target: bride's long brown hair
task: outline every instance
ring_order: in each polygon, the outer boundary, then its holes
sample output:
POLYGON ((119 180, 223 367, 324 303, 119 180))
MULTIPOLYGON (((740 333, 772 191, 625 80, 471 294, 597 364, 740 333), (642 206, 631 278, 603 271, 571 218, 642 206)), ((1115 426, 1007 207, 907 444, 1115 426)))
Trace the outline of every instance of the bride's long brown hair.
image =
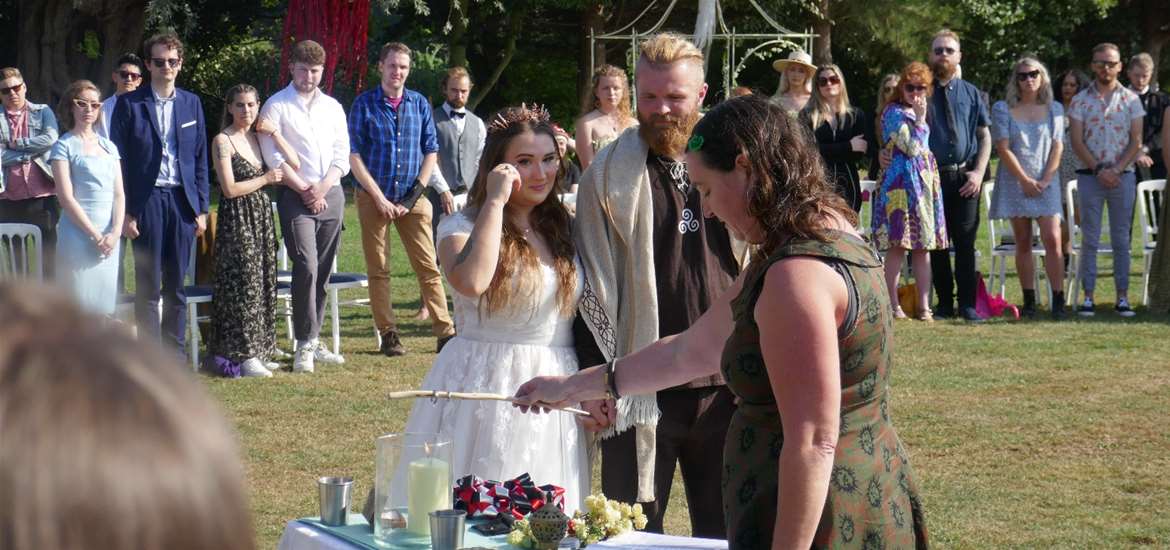
MULTIPOLYGON (((487 290, 480 298, 480 310, 490 314, 501 311, 521 298, 535 299, 541 288, 538 254, 508 217, 504 216, 500 253, 495 273, 487 290), (521 275, 516 285, 510 282, 519 269, 521 275)), ((562 169, 558 169, 552 189, 544 201, 534 207, 530 217, 531 228, 545 240, 551 252, 558 283, 557 300, 560 315, 564 318, 572 316, 574 312, 577 279, 574 259, 575 251, 571 235, 571 218, 556 191, 564 175, 562 169)), ((505 107, 488 118, 486 140, 477 175, 469 193, 467 208, 476 213, 486 200, 487 176, 495 166, 506 161, 506 149, 515 137, 527 133, 547 135, 557 152, 555 135, 546 109, 521 105, 517 107, 505 107)))

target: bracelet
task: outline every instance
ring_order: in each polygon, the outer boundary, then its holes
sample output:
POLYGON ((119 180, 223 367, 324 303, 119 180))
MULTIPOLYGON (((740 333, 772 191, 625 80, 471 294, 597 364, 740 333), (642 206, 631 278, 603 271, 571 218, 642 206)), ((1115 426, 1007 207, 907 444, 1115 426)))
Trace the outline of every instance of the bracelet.
POLYGON ((606 378, 605 382, 607 387, 607 392, 609 397, 616 400, 621 398, 621 396, 617 389, 616 372, 616 359, 606 362, 606 378))

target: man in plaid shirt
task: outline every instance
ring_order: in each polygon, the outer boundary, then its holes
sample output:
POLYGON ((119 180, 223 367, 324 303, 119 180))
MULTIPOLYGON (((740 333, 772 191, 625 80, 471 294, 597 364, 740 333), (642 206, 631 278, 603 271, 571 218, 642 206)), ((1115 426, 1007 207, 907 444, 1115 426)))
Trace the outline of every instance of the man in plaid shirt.
POLYGON ((430 315, 439 351, 454 334, 454 326, 447 310, 445 292, 437 265, 432 232, 432 206, 428 200, 418 200, 436 167, 438 146, 431 107, 425 96, 404 87, 411 67, 411 50, 402 43, 389 43, 382 47, 379 58, 381 85, 364 93, 354 100, 348 120, 352 172, 361 187, 355 196, 362 230, 363 249, 369 280, 369 296, 376 326, 381 336, 380 352, 391 357, 406 354, 398 334, 390 297, 388 254, 386 239, 387 227, 392 223, 396 228, 419 282, 424 306, 430 315))

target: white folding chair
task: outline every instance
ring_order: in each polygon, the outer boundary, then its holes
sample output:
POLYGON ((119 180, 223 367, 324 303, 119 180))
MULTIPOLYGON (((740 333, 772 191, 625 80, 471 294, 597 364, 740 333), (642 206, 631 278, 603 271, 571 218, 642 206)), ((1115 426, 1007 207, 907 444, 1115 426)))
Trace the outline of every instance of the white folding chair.
POLYGON ((43 238, 40 228, 34 225, 18 223, 0 223, 0 280, 13 279, 29 279, 37 281, 43 280, 43 238))
POLYGON ((185 276, 186 281, 184 285, 184 301, 187 311, 187 347, 193 370, 199 371, 200 333, 198 322, 209 319, 210 315, 198 316, 198 304, 213 302, 213 285, 203 285, 195 284, 194 280, 196 269, 196 253, 197 239, 193 239, 190 249, 188 270, 185 276))
MULTIPOLYGON (((1065 191, 1065 197, 1071 249, 1069 268, 1071 272, 1068 278, 1069 288, 1065 295, 1071 297, 1070 304, 1079 304, 1081 289, 1079 283, 1079 263, 1085 259, 1081 257, 1080 249, 1083 237, 1081 233, 1080 225, 1077 217, 1081 211, 1079 203, 1078 181, 1074 179, 1069 182, 1065 191)), ((1107 227, 1102 223, 1101 235, 1098 240, 1099 244, 1097 251, 1097 256, 1113 256, 1112 244, 1101 240, 1107 232, 1107 227)))
POLYGON ((1137 200, 1141 214, 1142 246, 1144 259, 1142 300, 1144 305, 1148 305, 1148 288, 1153 254, 1157 244, 1160 213, 1151 206, 1165 200, 1166 179, 1140 181, 1137 187, 1137 200))
MULTIPOLYGON (((1001 295, 1006 294, 1006 269, 1007 259, 1015 257, 1017 246, 1009 223, 1002 219, 992 219, 990 215, 991 202, 995 186, 995 182, 988 182, 983 185, 982 192, 982 199, 987 211, 989 238, 989 254, 991 265, 988 275, 989 279, 988 287, 994 292, 997 287, 1001 295), (1006 238, 1010 235, 1011 239, 1006 238)), ((1046 252, 1039 238, 1039 228, 1038 224, 1032 224, 1032 249, 1033 257, 1039 261, 1035 263, 1033 288, 1037 288, 1044 266, 1043 262, 1046 252)), ((1051 282, 1048 288, 1051 292, 1051 282)))
POLYGON ((370 302, 368 297, 342 301, 339 297, 339 291, 347 289, 368 288, 369 283, 367 275, 363 273, 337 272, 337 261, 335 256, 326 287, 327 302, 329 303, 332 328, 332 352, 340 355, 340 307, 357 305, 368 306, 370 302))

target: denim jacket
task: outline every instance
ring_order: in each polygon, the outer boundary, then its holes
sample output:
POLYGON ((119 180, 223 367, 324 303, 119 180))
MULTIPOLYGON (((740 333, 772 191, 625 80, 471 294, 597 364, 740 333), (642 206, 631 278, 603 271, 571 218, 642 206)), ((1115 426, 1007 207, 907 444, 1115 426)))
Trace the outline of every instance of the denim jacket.
MULTIPOLYGON (((30 161, 38 165, 51 180, 52 172, 48 162, 49 154, 58 137, 58 125, 53 111, 46 105, 27 102, 28 113, 29 137, 12 144, 11 131, 6 116, 0 115, 0 164, 4 169, 13 164, 30 161)), ((0 169, 0 193, 5 189, 5 171, 0 169)))

